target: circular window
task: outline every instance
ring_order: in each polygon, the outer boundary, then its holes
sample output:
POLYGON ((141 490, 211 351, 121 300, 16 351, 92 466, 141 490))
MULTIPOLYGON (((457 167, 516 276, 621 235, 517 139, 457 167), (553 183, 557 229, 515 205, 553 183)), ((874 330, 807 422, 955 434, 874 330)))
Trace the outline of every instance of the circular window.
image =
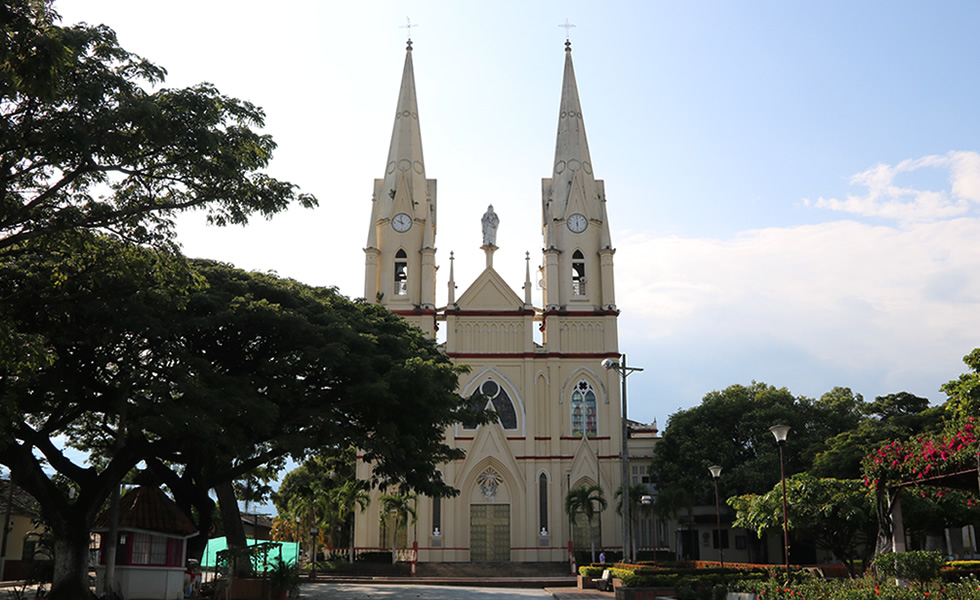
POLYGON ((499 386, 493 380, 488 380, 482 384, 480 389, 482 394, 492 399, 497 394, 499 390, 499 386))

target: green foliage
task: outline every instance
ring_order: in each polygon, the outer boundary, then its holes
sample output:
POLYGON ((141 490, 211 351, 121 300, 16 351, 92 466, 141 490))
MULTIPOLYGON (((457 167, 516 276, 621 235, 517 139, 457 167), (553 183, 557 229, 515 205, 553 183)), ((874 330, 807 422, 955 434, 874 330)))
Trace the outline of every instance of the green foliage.
POLYGON ((733 586, 735 590, 754 593, 755 597, 767 600, 959 600, 980 600, 980 582, 972 578, 968 578, 954 582, 923 584, 913 590, 895 585, 894 583, 881 581, 869 576, 859 578, 842 580, 828 579, 808 579, 795 582, 788 586, 780 580, 755 581, 733 586))
POLYGON ((980 347, 963 358, 971 371, 943 385, 942 390, 948 395, 941 429, 933 429, 883 444, 866 456, 862 464, 863 474, 869 485, 915 482, 977 468, 976 457, 980 448, 980 439, 975 421, 980 405, 980 347))
POLYGON ((569 491, 565 499, 565 511, 573 523, 577 523, 577 518, 581 514, 590 525, 598 514, 607 508, 608 503, 604 496, 604 492, 600 485, 581 485, 569 491))
MULTIPOLYGON (((874 494, 859 480, 842 480, 827 478, 816 478, 808 474, 802 473, 786 478, 787 518, 789 528, 794 534, 814 541, 818 548, 831 551, 843 561, 853 576, 859 560, 865 559, 870 551, 877 529, 874 494)), ((728 504, 737 511, 734 526, 754 531, 761 537, 767 532, 781 531, 783 524, 782 485, 778 483, 764 495, 747 495, 728 498, 728 504)))
POLYGON ((300 569, 298 563, 283 561, 280 557, 275 557, 272 562, 268 574, 270 585, 274 592, 280 593, 285 592, 288 596, 293 597, 298 593, 300 580, 300 569))
POLYGON ((884 443, 938 430, 941 426, 943 410, 938 407, 929 407, 928 399, 903 392, 878 397, 861 409, 865 416, 855 428, 843 432, 828 440, 826 449, 815 456, 811 474, 820 477, 830 477, 846 479, 853 479, 862 477, 862 462, 865 456, 884 443))
POLYGON ((714 504, 714 491, 708 467, 716 464, 725 468, 720 483, 722 496, 764 493, 779 480, 780 468, 778 448, 768 428, 781 422, 792 427, 785 449, 787 474, 809 470, 815 456, 826 448, 823 441, 856 426, 861 417, 861 398, 845 388, 838 388, 818 400, 794 396, 785 388, 778 389, 763 383, 754 383, 749 386, 736 385, 706 394, 700 405, 671 415, 654 455, 651 474, 658 491, 656 510, 658 514, 671 515, 688 506, 714 504))
POLYGON ((940 388, 948 397, 945 407, 948 417, 953 420, 959 420, 980 414, 980 348, 976 348, 969 354, 963 358, 964 363, 970 368, 970 372, 962 374, 956 379, 949 381, 940 388))
POLYGON ((141 459, 165 482, 186 512, 195 514, 206 531, 213 503, 205 492, 285 455, 303 456, 310 448, 359 446, 372 464, 377 484, 400 483, 433 496, 457 493, 443 482, 435 465, 462 457, 461 450, 447 446, 440 435, 449 424, 477 419, 456 392, 459 369, 416 329, 381 307, 348 300, 331 288, 315 288, 266 274, 248 273, 209 261, 183 262, 166 253, 84 233, 39 238, 20 247, 19 253, 0 252, 0 313, 20 333, 38 337, 51 360, 25 372, 15 363, 0 362, 0 432, 7 443, 0 445, 0 462, 16 471, 24 488, 37 498, 57 535, 74 527, 85 531, 111 490, 141 459), (52 441, 56 436, 101 459, 93 470, 70 461, 52 441), (57 472, 80 492, 74 501, 43 472, 46 467, 57 472))
POLYGON ((941 567, 945 564, 945 560, 941 553, 926 551, 907 551, 909 552, 877 554, 874 559, 873 563, 880 577, 885 577, 908 580, 921 583, 926 583, 938 579, 941 567))
POLYGON ((205 210, 210 221, 217 224, 245 223, 254 212, 269 217, 296 201, 309 208, 317 203, 313 196, 297 193, 294 185, 264 175, 275 145, 271 137, 252 130, 263 126, 264 112, 253 104, 224 95, 207 83, 184 89, 161 88, 166 70, 119 47, 115 33, 106 26, 60 26, 46 1, 16 0, 3 4, 5 46, 0 57, 0 105, 5 124, 0 137, 0 250, 36 237, 76 229, 97 229, 139 242, 165 243, 171 239, 174 213, 191 209, 205 210))
POLYGON ((579 566, 578 571, 579 575, 586 578, 596 578, 600 577, 605 569, 605 567, 599 566, 591 566, 587 565, 585 566, 579 566))
POLYGON ((595 563, 595 543, 592 525, 596 517, 607 508, 608 503, 605 498, 603 489, 598 484, 587 485, 583 484, 568 491, 565 498, 564 508, 570 519, 571 523, 576 523, 579 515, 584 516, 589 526, 591 550, 591 561, 595 563))

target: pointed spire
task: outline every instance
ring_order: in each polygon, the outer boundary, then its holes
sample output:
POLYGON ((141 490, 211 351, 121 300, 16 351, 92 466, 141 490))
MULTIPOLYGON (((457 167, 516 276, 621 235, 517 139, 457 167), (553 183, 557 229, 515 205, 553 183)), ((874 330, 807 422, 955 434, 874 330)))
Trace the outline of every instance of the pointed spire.
POLYGON ((530 253, 526 251, 526 274, 523 288, 525 293, 525 306, 530 307, 532 303, 531 292, 532 294, 532 287, 530 272, 530 253))
MULTIPOLYGON (((553 177, 553 200, 556 204, 553 215, 563 217, 573 182, 578 177, 581 181, 582 191, 589 200, 597 196, 595 182, 571 54, 571 41, 565 40, 565 58, 553 177)), ((600 215, 587 215, 597 219, 600 215)))
POLYGON ((412 41, 408 39, 405 59, 388 158, 385 171, 383 191, 385 195, 391 194, 393 190, 397 190, 402 179, 406 181, 412 200, 424 208, 427 190, 418 113, 412 56, 412 41))
POLYGON ((448 305, 453 306, 455 303, 455 293, 456 287, 454 275, 454 253, 450 250, 450 266, 448 286, 448 305))

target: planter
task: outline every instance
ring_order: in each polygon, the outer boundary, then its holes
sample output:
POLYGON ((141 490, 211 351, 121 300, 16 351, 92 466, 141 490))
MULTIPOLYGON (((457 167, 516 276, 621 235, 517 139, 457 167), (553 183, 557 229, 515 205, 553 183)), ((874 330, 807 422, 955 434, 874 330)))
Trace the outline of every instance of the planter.
POLYGON ((671 588, 630 588, 620 585, 615 588, 615 596, 616 600, 654 600, 666 596, 672 596, 675 591, 671 588))
POLYGON ((233 579, 230 586, 229 597, 233 600, 262 600, 265 596, 265 580, 260 578, 243 578, 241 579, 233 579))
POLYGON ((749 592, 728 592, 727 596, 727 600, 756 600, 756 594, 749 592))
POLYGON ((595 589, 596 587, 592 580, 592 577, 584 577, 581 575, 577 575, 577 585, 578 589, 595 589))

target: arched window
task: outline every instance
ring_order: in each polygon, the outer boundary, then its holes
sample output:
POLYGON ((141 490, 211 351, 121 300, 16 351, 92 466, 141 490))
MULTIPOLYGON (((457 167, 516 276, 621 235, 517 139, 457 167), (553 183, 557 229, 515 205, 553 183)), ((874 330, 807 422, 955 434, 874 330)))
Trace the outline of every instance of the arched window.
POLYGON ((571 398, 571 414, 572 436, 595 436, 597 432, 597 416, 596 395, 591 385, 586 380, 581 380, 574 387, 571 398))
POLYGON ((401 296, 407 295, 407 285, 408 277, 407 254, 403 249, 399 249, 395 256, 394 271, 394 295, 401 296))
MULTIPOLYGON (((471 397, 471 401, 476 408, 492 408, 498 415, 498 419, 502 427, 506 430, 512 430, 517 429, 517 417, 514 405, 508 394, 499 383, 489 378, 478 387, 476 392, 471 397)), ((464 429, 475 429, 475 427, 464 426, 464 429)))
POLYGON ((548 500, 547 487, 548 481, 545 473, 541 473, 539 477, 539 511, 540 533, 545 535, 548 531, 548 500))
POLYGON ((580 296, 585 295, 586 291, 585 286, 587 282, 584 255, 580 250, 576 250, 573 254, 572 259, 572 294, 580 296))
POLYGON ((432 514, 433 530, 432 534, 435 536, 441 535, 441 497, 435 495, 432 499, 432 514))

